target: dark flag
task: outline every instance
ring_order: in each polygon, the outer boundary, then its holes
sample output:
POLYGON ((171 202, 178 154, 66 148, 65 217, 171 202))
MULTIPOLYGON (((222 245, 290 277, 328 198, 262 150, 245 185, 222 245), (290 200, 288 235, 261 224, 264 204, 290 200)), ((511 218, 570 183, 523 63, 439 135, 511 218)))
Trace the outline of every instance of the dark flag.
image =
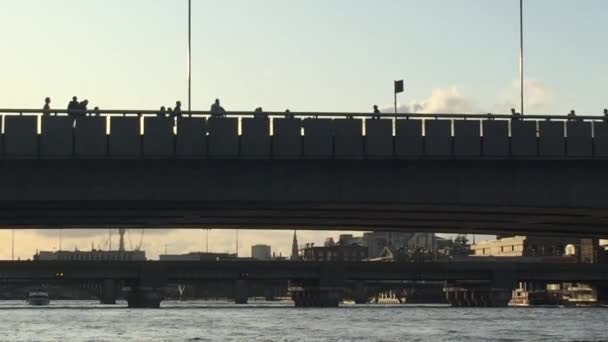
POLYGON ((402 80, 398 80, 400 81, 395 81, 395 94, 398 94, 404 92, 404 81, 402 80))

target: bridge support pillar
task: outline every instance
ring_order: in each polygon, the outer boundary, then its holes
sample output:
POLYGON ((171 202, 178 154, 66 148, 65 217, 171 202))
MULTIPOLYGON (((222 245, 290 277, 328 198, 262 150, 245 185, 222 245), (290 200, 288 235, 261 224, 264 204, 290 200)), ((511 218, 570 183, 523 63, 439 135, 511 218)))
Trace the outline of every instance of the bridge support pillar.
POLYGON ((289 291, 296 307, 337 308, 344 297, 345 287, 346 284, 345 279, 344 269, 342 265, 322 265, 319 270, 319 278, 315 280, 301 281, 291 281, 289 284, 289 291))
POLYGON ((517 281, 514 270, 508 269, 507 270, 495 271, 490 286, 488 297, 488 305, 492 307, 507 307, 512 298, 513 294, 513 289, 516 287, 517 281))
POLYGON ((160 308, 160 304, 163 298, 161 292, 157 289, 152 287, 140 286, 136 286, 128 288, 126 296, 129 308, 146 308, 151 309, 156 308, 160 308))
POLYGON ((248 302, 248 284, 246 280, 240 279, 236 281, 234 287, 234 292, 235 304, 247 304, 248 302))
POLYGON ((484 285, 466 284, 460 284, 457 286, 446 287, 445 290, 446 299, 452 307, 507 307, 512 297, 512 287, 505 283, 500 284, 492 283, 484 285))
POLYGON ((139 271, 139 279, 130 284, 125 290, 127 290, 125 295, 129 308, 160 308, 160 304, 163 298, 164 290, 168 283, 166 270, 162 265, 154 264, 144 264, 139 271))
POLYGON ((294 302, 296 307, 305 308, 309 307, 324 308, 337 308, 342 300, 344 289, 341 287, 301 286, 290 286, 291 297, 294 302))
POLYGON ((354 287, 352 291, 352 296, 355 303, 356 304, 368 304, 369 302, 369 298, 367 286, 362 282, 357 282, 354 287))
POLYGON ((101 296, 100 303, 104 305, 115 305, 117 298, 119 290, 117 282, 113 279, 107 279, 103 281, 101 292, 101 296))
POLYGON ((597 295, 597 303, 600 305, 608 305, 608 283, 600 283, 595 286, 597 295))

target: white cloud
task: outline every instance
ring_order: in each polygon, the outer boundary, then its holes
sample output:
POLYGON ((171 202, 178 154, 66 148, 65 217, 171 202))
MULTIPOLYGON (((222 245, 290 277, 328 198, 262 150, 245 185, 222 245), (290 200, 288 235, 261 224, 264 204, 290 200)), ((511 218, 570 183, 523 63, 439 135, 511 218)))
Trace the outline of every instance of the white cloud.
POLYGON ((476 105, 470 99, 466 97, 458 87, 453 86, 446 88, 437 88, 433 90, 430 97, 422 101, 415 100, 406 105, 399 106, 398 110, 401 112, 410 113, 475 113, 480 112, 476 105))
MULTIPOLYGON (((543 82, 535 79, 529 79, 524 82, 525 96, 525 112, 529 113, 548 114, 553 103, 554 95, 553 91, 548 88, 543 82)), ((498 103, 491 108, 497 112, 504 111, 505 108, 520 108, 520 81, 513 81, 510 85, 505 88, 499 97, 498 103)))
MULTIPOLYGON (((419 100, 414 100, 405 105, 398 106, 399 112, 406 113, 417 113, 470 114, 488 113, 490 112, 500 114, 510 113, 511 108, 519 108, 520 98, 519 81, 513 81, 499 94, 495 98, 490 105, 486 104, 482 104, 465 94, 458 86, 453 86, 433 89, 431 94, 427 99, 419 100)), ((526 112, 531 112, 543 114, 548 113, 553 102, 554 96, 553 92, 545 86, 543 82, 535 79, 528 79, 525 84, 525 98, 526 112)), ((386 112, 392 112, 392 107, 386 106, 383 111, 386 112)))

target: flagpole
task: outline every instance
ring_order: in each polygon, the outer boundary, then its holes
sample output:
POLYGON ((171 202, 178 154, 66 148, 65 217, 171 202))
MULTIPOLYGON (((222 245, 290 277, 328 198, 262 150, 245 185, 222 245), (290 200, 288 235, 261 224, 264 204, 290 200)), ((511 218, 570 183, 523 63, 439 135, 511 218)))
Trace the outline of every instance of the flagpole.
POLYGON ((190 113, 191 109, 191 91, 192 75, 191 77, 192 71, 192 58, 191 35, 191 0, 188 0, 188 110, 190 113))
POLYGON ((521 115, 524 115, 524 47, 523 24, 523 0, 520 0, 520 97, 521 103, 520 105, 521 115))
POLYGON ((394 110, 396 116, 397 114, 397 93, 398 92, 394 91, 394 110))

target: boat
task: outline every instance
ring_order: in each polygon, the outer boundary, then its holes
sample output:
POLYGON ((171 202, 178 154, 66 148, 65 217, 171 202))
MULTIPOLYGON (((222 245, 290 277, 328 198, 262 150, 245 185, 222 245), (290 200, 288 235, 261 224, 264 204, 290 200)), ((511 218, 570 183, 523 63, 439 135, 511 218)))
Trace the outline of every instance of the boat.
POLYGON ((45 306, 50 304, 50 300, 48 292, 44 290, 36 290, 28 293, 27 303, 30 305, 37 306, 45 306))
POLYGON ((598 306, 597 293, 594 289, 587 285, 581 284, 570 284, 564 291, 562 298, 564 306, 574 306, 578 307, 583 306, 598 306))

